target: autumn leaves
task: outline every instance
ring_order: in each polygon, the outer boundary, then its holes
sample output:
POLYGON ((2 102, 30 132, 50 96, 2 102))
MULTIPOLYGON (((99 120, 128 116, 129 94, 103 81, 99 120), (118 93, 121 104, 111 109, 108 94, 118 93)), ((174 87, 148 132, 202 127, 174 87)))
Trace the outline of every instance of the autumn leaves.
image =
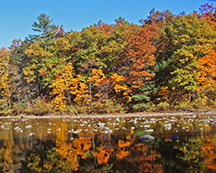
POLYGON ((97 112, 104 108, 103 113, 109 113, 111 108, 106 108, 107 104, 112 103, 113 105, 118 104, 127 104, 132 101, 133 89, 145 84, 142 80, 150 80, 154 74, 148 71, 148 67, 155 65, 153 51, 156 49, 150 44, 153 32, 157 33, 149 29, 125 23, 111 26, 104 24, 100 24, 83 29, 80 33, 74 32, 65 34, 65 37, 56 38, 55 42, 46 48, 40 45, 40 41, 34 42, 25 50, 25 54, 29 56, 29 60, 27 65, 24 69, 25 78, 27 83, 35 83, 38 87, 38 91, 44 92, 45 87, 49 92, 43 93, 51 96, 51 105, 56 111, 63 110, 66 106, 75 105, 78 107, 88 107, 90 113, 90 108, 97 112))
POLYGON ((42 22, 50 19, 49 18, 41 16, 38 27, 46 23, 49 25, 43 27, 48 29, 49 33, 44 33, 32 40, 21 41, 21 40, 14 41, 9 50, 1 49, 0 55, 1 61, 0 68, 1 74, 1 97, 4 101, 2 103, 7 104, 9 109, 13 110, 13 106, 17 103, 30 106, 39 95, 47 96, 46 102, 50 104, 50 112, 54 111, 61 111, 65 109, 69 106, 75 106, 79 112, 92 113, 105 113, 127 111, 132 111, 155 110, 160 104, 165 102, 170 107, 176 106, 182 102, 187 102, 188 105, 201 98, 205 106, 206 105, 215 101, 215 83, 216 71, 215 52, 216 30, 215 20, 212 9, 213 7, 209 5, 203 5, 200 14, 195 13, 187 15, 183 14, 175 16, 170 11, 156 12, 152 10, 147 20, 141 20, 142 25, 131 24, 120 18, 112 25, 105 24, 101 22, 84 29, 80 32, 64 32, 62 27, 54 27, 50 22, 42 22), (20 91, 20 97, 17 96, 20 91))

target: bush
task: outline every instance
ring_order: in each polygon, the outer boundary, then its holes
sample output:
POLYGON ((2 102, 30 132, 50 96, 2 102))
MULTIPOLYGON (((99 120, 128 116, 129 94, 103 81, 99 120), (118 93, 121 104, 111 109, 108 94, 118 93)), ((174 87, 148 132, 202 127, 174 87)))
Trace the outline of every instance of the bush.
POLYGON ((27 105, 22 102, 18 101, 19 102, 15 102, 13 106, 12 111, 15 115, 18 115, 25 112, 26 106, 27 105))
POLYGON ((171 106, 167 101, 163 101, 158 104, 156 105, 153 104, 150 110, 153 111, 163 111, 170 110, 171 106))
POLYGON ((45 97, 40 97, 36 98, 33 102, 32 105, 25 110, 25 113, 29 114, 38 115, 44 115, 52 112, 52 108, 51 104, 45 101, 45 97))
POLYGON ((7 101, 8 100, 2 99, 0 99, 0 114, 3 115, 11 114, 12 112, 11 106, 10 108, 9 105, 7 101))
POLYGON ((79 113, 78 112, 76 108, 72 105, 68 106, 66 106, 66 107, 61 109, 61 111, 58 111, 63 114, 64 113, 71 115, 71 114, 75 115, 79 113))
POLYGON ((116 100, 106 99, 102 100, 96 101, 92 103, 92 107, 93 111, 100 114, 106 113, 110 114, 108 113, 124 113, 125 111, 125 106, 124 108, 123 104, 118 103, 116 100))

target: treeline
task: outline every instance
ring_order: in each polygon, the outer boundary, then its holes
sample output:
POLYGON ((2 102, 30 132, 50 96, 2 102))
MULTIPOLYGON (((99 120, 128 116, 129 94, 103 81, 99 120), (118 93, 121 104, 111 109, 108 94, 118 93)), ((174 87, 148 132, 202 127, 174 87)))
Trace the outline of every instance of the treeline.
POLYGON ((84 29, 80 32, 64 32, 63 27, 56 26, 47 14, 41 14, 33 24, 32 28, 39 35, 29 35, 24 41, 15 39, 9 49, 4 48, 0 49, 0 88, 1 92, 0 99, 0 106, 1 114, 18 114, 23 113, 40 115, 53 112, 80 113, 103 113, 145 111, 189 107, 193 108, 208 107, 214 108, 216 104, 215 100, 216 96, 216 19, 213 6, 207 3, 202 5, 198 13, 174 15, 169 10, 161 12, 152 10, 147 18, 140 20, 140 25, 130 23, 121 17, 115 20, 115 24, 110 25, 100 22, 84 29))

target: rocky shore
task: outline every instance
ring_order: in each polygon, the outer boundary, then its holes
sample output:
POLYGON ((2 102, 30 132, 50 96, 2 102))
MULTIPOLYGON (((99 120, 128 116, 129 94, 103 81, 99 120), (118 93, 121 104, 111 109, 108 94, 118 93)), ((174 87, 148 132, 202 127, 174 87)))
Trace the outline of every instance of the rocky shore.
POLYGON ((216 111, 195 111, 193 112, 170 112, 172 113, 166 112, 161 112, 163 113, 155 112, 148 113, 144 112, 135 113, 121 114, 107 114, 99 115, 95 114, 91 115, 58 115, 50 114, 41 116, 29 115, 25 115, 23 114, 15 116, 4 116, 0 117, 0 119, 5 119, 16 118, 20 119, 24 118, 31 119, 45 119, 52 118, 50 119, 63 118, 73 119, 90 118, 108 118, 127 117, 141 117, 166 116, 175 116, 194 115, 199 116, 203 115, 207 115, 216 114, 216 111))

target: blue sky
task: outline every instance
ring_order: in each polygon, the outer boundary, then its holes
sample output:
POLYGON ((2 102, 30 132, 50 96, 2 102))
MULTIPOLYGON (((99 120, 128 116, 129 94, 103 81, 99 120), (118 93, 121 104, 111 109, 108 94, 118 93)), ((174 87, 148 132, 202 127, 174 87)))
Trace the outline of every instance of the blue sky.
POLYGON ((198 11, 199 7, 207 1, 205 0, 177 0, 179 1, 171 0, 105 0, 59 0, 0 0, 0 47, 8 47, 11 43, 13 39, 17 39, 21 38, 22 40, 30 34, 34 33, 31 28, 32 28, 32 24, 41 13, 45 13, 51 17, 56 25, 63 25, 65 31, 80 31, 84 28, 96 23, 101 19, 104 23, 111 24, 115 23, 114 20, 121 16, 129 22, 138 24, 140 19, 145 19, 148 15, 151 9, 154 8, 159 11, 162 11, 168 9, 174 14, 178 14, 183 11, 185 11, 187 15, 195 10, 198 11))

